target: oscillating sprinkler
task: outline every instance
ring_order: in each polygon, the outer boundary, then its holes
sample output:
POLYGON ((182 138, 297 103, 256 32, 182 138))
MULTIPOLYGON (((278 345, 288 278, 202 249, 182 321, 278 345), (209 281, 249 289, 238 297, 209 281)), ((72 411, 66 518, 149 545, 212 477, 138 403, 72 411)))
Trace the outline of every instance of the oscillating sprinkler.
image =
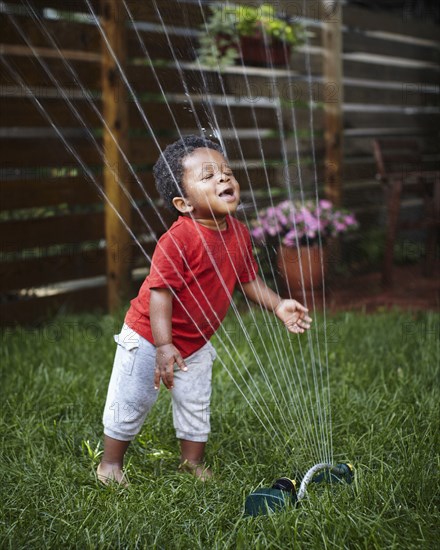
POLYGON ((310 468, 304 476, 298 490, 296 480, 285 477, 277 479, 274 483, 271 488, 261 488, 251 494, 246 498, 245 507, 245 514, 251 516, 262 515, 277 511, 289 505, 297 505, 305 497, 308 485, 311 483, 339 483, 344 482, 351 484, 354 477, 354 467, 349 463, 342 463, 335 466, 325 463, 319 463, 310 468))

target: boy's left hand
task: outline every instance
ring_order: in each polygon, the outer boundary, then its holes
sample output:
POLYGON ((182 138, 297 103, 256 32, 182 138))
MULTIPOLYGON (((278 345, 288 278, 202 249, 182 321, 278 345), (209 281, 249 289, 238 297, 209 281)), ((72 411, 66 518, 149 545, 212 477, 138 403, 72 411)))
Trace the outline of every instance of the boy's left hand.
POLYGON ((308 309, 295 300, 289 299, 283 299, 273 311, 276 315, 284 324, 289 331, 296 334, 301 333, 310 328, 312 320, 308 315, 308 309))

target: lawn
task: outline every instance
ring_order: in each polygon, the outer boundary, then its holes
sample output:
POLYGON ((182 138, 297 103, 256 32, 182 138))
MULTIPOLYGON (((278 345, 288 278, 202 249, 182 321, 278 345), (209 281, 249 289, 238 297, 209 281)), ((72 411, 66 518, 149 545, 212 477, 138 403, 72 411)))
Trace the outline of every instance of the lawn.
MULTIPOLYGON (((118 331, 122 317, 98 316, 58 317, 48 325, 32 329, 5 330, 2 335, 1 356, 3 404, 1 422, 2 448, 2 510, 0 547, 5 548, 163 548, 170 549, 217 548, 330 548, 369 549, 436 548, 440 537, 439 496, 439 317, 434 314, 411 314, 395 312, 373 314, 340 314, 329 319, 328 349, 335 461, 351 461, 357 470, 353 485, 313 486, 300 507, 266 517, 243 518, 244 497, 259 486, 270 486, 274 478, 303 471, 315 463, 295 426, 287 433, 286 424, 278 415, 277 435, 264 428, 218 361, 214 368, 211 436, 206 456, 217 477, 206 485, 176 471, 179 453, 173 430, 169 395, 164 389, 150 419, 128 452, 128 471, 132 486, 128 489, 101 486, 93 476, 101 448, 101 417, 114 351, 112 334, 118 331)), ((254 385, 267 395, 268 385, 256 368, 247 344, 231 316, 225 325, 240 351, 245 355, 254 385)), ((255 323, 248 317, 244 321, 255 331, 255 323)), ((257 351, 263 343, 255 337, 257 351)), ((296 335, 292 345, 298 354, 296 335)))

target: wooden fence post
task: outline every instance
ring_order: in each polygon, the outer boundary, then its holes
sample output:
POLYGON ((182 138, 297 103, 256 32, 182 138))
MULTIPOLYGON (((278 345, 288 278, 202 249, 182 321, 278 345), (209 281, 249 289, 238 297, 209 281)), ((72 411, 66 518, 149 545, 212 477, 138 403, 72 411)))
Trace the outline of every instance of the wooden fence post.
MULTIPOLYGON (((108 165, 104 164, 104 190, 114 207, 131 228, 131 206, 129 200, 120 186, 119 181, 129 188, 128 169, 111 135, 111 132, 122 150, 127 154, 128 150, 128 108, 126 88, 120 76, 117 65, 107 44, 102 39, 102 93, 103 115, 109 129, 104 128, 103 141, 106 158, 108 165)), ((120 308, 130 295, 131 283, 131 253, 132 245, 131 238, 126 228, 110 205, 105 203, 105 228, 107 247, 107 255, 106 259, 108 308, 111 313, 120 308)), ((122 68, 126 68, 126 46, 125 11, 121 0, 102 0, 102 26, 111 48, 122 68)))
POLYGON ((342 9, 340 0, 335 0, 331 2, 322 0, 322 4, 325 11, 323 33, 323 66, 324 88, 324 123, 325 155, 325 196, 336 205, 340 205, 342 200, 343 139, 343 72, 342 49, 342 9))

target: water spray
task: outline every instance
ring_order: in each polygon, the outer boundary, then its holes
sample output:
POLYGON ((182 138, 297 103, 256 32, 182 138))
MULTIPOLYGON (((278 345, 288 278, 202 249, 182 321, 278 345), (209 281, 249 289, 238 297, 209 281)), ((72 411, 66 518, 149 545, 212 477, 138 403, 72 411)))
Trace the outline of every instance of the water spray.
POLYGON ((299 504, 306 494, 309 483, 327 483, 331 484, 344 482, 348 484, 352 483, 354 476, 354 467, 349 463, 341 463, 334 466, 327 463, 318 463, 308 470, 304 476, 298 490, 296 480, 285 477, 277 479, 274 483, 271 488, 261 488, 251 494, 246 498, 245 507, 245 514, 249 516, 265 515, 274 512, 279 511, 289 505, 295 506, 299 504))

